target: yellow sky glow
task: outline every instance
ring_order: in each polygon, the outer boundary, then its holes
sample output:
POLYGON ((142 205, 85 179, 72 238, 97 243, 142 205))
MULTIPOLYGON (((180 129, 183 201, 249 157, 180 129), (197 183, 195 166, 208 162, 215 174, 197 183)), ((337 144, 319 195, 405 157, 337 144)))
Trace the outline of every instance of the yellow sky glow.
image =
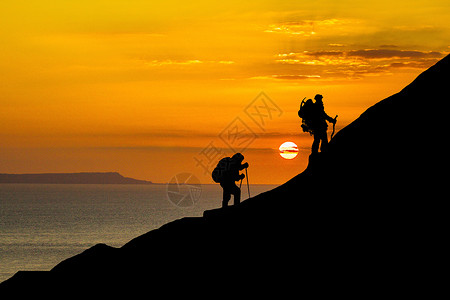
POLYGON ((374 103, 400 90, 424 70, 450 52, 450 1, 306 1, 179 1, 110 0, 106 1, 36 1, 4 0, 0 7, 0 173, 108 171, 117 171, 127 176, 167 183, 173 175, 183 172, 193 173, 204 183, 213 183, 207 171, 220 157, 241 147, 250 164, 253 183, 281 183, 304 170, 313 138, 301 131, 297 112, 301 99, 323 93, 326 111, 330 116, 339 115, 337 130, 348 124, 374 103), (245 112, 262 91, 280 110, 265 119, 262 127, 245 112), (293 161, 283 160, 278 153, 279 144, 289 140, 299 145, 299 156, 293 161), (224 140, 224 131, 241 121, 249 131, 231 143, 224 140))

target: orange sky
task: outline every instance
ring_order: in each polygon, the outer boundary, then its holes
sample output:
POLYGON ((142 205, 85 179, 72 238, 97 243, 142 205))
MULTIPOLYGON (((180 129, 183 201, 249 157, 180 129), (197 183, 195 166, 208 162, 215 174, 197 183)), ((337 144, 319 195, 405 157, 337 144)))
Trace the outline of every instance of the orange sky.
POLYGON ((305 168, 312 141, 310 136, 301 132, 297 111, 302 97, 312 98, 317 92, 323 94, 326 111, 330 116, 339 115, 337 129, 348 124, 372 104, 398 91, 450 51, 450 1, 244 1, 127 1, 123 0, 35 1, 4 0, 0 7, 0 173, 108 171, 117 171, 126 176, 166 183, 176 173, 191 172, 203 183, 212 183, 209 172, 220 157, 242 149, 250 165, 249 174, 252 183, 282 183, 305 168), (294 160, 288 161, 279 157, 278 148, 285 141, 296 142, 301 152, 294 160), (255 106, 269 104, 270 111, 260 107, 260 116, 253 115, 255 106), (235 128, 240 135, 229 136, 235 128), (267 98, 257 98, 262 91, 267 98))

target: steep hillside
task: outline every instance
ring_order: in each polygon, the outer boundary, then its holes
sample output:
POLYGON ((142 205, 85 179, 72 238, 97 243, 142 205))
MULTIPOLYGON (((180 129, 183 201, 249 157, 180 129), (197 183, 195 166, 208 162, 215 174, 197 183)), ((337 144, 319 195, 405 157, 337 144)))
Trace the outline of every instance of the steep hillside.
POLYGON ((244 291, 262 294, 267 290, 303 293, 320 290, 333 295, 340 293, 347 295, 364 289, 365 295, 383 294, 392 289, 404 293, 414 286, 414 293, 419 293, 418 287, 433 282, 440 282, 435 269, 444 235, 444 205, 441 182, 444 161, 442 153, 436 150, 444 145, 431 144, 438 135, 442 136, 445 126, 441 123, 447 86, 450 81, 450 57, 446 56, 400 92, 372 106, 356 120, 336 134, 327 152, 310 158, 310 163, 307 169, 280 187, 247 200, 236 207, 206 211, 202 218, 186 218, 175 221, 134 239, 119 249, 103 245, 97 245, 79 255, 62 262, 48 273, 20 273, 1 285, 3 291, 19 291, 27 286, 46 293, 58 290, 92 291, 100 293, 129 292, 161 292, 198 295, 208 289, 214 289, 216 293, 232 290, 234 294, 244 291))

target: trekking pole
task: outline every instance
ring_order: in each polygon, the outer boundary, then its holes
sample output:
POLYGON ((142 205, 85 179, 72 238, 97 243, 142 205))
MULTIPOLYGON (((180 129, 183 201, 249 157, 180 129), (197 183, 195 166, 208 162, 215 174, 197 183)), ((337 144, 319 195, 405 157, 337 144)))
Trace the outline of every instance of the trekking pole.
POLYGON ((336 115, 334 119, 335 121, 333 124, 333 130, 331 135, 330 140, 333 138, 335 131, 335 127, 338 115, 336 115))
POLYGON ((243 178, 241 178, 240 183, 239 189, 241 189, 243 178))
POLYGON ((250 195, 249 184, 248 175, 247 168, 245 168, 246 170, 247 186, 248 188, 248 195, 250 199, 250 195))
POLYGON ((304 97, 301 102, 300 107, 300 109, 303 105, 305 101, 306 97, 304 97))

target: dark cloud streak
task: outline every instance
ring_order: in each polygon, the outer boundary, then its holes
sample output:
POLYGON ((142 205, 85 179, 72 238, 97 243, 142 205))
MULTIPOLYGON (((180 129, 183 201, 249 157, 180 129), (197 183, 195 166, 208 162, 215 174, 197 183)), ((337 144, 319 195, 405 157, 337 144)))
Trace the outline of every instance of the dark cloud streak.
POLYGON ((404 50, 382 49, 366 49, 364 50, 355 50, 347 51, 346 54, 348 56, 355 56, 370 59, 374 59, 397 58, 411 58, 409 59, 418 58, 440 58, 444 56, 441 52, 433 51, 404 50))
POLYGON ((365 77, 390 73, 400 69, 426 69, 435 63, 447 54, 446 52, 410 50, 390 49, 361 49, 359 50, 331 50, 282 53, 276 56, 275 62, 283 66, 283 73, 278 75, 272 75, 272 78, 282 80, 319 80, 350 79, 357 79, 365 77), (315 74, 313 75, 304 75, 306 74, 315 74), (303 73, 298 74, 299 71, 303 73))

